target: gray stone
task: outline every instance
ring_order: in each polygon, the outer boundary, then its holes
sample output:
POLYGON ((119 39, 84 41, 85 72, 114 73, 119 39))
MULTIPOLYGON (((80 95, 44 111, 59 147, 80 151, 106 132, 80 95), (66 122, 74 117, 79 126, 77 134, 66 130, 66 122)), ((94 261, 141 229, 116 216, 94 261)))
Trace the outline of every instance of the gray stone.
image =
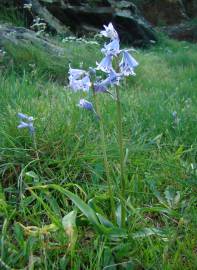
POLYGON ((96 33, 101 29, 103 24, 113 23, 120 35, 121 40, 126 43, 131 44, 135 46, 145 46, 149 44, 154 40, 156 40, 156 36, 154 31, 151 27, 149 23, 145 20, 138 10, 136 6, 130 1, 115 1, 111 0, 95 2, 91 4, 89 1, 71 1, 67 0, 57 1, 53 1, 53 3, 49 3, 44 0, 45 2, 44 4, 50 13, 65 25, 69 27, 71 31, 80 35, 86 34, 90 32, 96 33))
POLYGON ((10 44, 16 46, 23 46, 26 44, 30 44, 39 47, 48 52, 51 54, 58 56, 64 55, 65 51, 65 50, 57 45, 46 38, 42 37, 38 37, 36 33, 35 32, 22 27, 17 27, 7 24, 0 24, 0 47, 6 47, 7 43, 8 45, 10 44))
POLYGON ((178 40, 181 41, 185 40, 188 41, 196 43, 197 41, 197 24, 193 24, 190 22, 186 22, 178 25, 168 26, 159 28, 158 30, 163 32, 167 34, 170 37, 178 40))
POLYGON ((137 1, 138 3, 138 7, 141 11, 144 16, 152 25, 157 26, 176 25, 189 18, 187 12, 186 7, 182 0, 149 0, 137 1))

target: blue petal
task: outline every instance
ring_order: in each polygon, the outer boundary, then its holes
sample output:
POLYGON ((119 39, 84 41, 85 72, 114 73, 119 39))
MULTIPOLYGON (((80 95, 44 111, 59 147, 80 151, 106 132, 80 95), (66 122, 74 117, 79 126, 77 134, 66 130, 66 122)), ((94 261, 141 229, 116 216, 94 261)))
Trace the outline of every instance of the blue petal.
POLYGON ((119 40, 118 39, 114 39, 113 41, 106 45, 104 45, 104 47, 101 51, 106 55, 113 55, 115 56, 119 54, 120 50, 119 40))
POLYGON ((102 35, 109 38, 113 40, 118 38, 118 34, 114 28, 111 22, 110 24, 109 22, 108 26, 104 25, 105 30, 104 30, 100 32, 101 34, 102 35))
POLYGON ((30 125, 28 123, 21 121, 19 125, 16 127, 20 129, 22 128, 26 128, 30 125))
POLYGON ((98 64, 97 62, 97 68, 95 69, 100 70, 104 72, 109 73, 112 68, 112 57, 111 55, 107 55, 107 56, 103 58, 101 62, 98 64))
POLYGON ((69 79, 75 79, 75 80, 80 78, 80 77, 86 73, 86 71, 85 70, 77 69, 72 69, 69 65, 69 72, 68 70, 69 75, 69 79))
POLYGON ((134 68, 138 66, 138 62, 126 51, 121 51, 123 52, 123 56, 121 61, 120 64, 119 63, 121 73, 125 76, 131 75, 135 75, 134 70, 134 68))
POLYGON ((93 106, 92 103, 84 99, 80 99, 79 103, 77 104, 78 106, 87 110, 93 110, 93 106))

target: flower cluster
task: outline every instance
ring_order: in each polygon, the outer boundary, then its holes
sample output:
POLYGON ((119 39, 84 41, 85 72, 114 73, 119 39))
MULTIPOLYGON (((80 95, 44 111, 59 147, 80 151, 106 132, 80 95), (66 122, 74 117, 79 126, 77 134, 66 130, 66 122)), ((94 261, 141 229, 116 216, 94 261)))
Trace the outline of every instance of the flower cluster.
MULTIPOLYGON (((93 91, 97 92, 110 93, 109 88, 115 85, 119 85, 120 81, 126 76, 135 75, 134 69, 138 66, 138 62, 132 57, 128 50, 121 50, 120 47, 119 37, 111 22, 108 26, 104 25, 104 29, 100 34, 110 40, 108 44, 104 44, 104 46, 101 50, 104 56, 100 63, 96 63, 97 65, 96 69, 90 68, 87 73, 85 70, 69 68, 69 85, 71 89, 75 92, 80 91, 89 92, 91 86, 93 91), (106 74, 106 79, 98 79, 97 76, 92 76, 92 72, 94 75, 96 74, 96 70, 100 70, 106 74), (113 67, 113 63, 114 58, 120 59, 118 58, 122 57, 118 65, 116 60, 116 71, 113 67), (92 77, 97 79, 93 82, 92 77)), ((78 106, 93 111, 93 105, 89 102, 83 99, 79 101, 78 106), (87 106, 87 104, 91 104, 91 106, 87 106)))
POLYGON ((20 124, 16 127, 20 129, 24 128, 28 128, 28 129, 31 135, 32 134, 35 132, 35 129, 33 125, 34 118, 32 116, 28 116, 22 113, 18 113, 17 116, 18 116, 20 120, 20 124))

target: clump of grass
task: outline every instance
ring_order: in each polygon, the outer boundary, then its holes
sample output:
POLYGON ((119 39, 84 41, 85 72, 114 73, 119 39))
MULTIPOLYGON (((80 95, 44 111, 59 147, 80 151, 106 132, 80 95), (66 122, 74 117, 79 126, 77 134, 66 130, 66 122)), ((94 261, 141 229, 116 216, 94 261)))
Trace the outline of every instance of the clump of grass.
MULTIPOLYGON (((45 51, 39 46, 25 44, 19 46, 15 46, 11 44, 5 44, 4 49, 7 53, 3 60, 1 60, 1 69, 4 69, 6 73, 14 73, 18 75, 22 76, 24 72, 30 74, 39 80, 39 78, 46 79, 50 79, 54 81, 59 81, 59 83, 65 83, 66 77, 65 75, 68 71, 69 63, 75 64, 76 66, 85 65, 85 63, 83 63, 83 59, 80 61, 79 57, 81 50, 87 51, 86 57, 89 63, 94 64, 94 60, 92 58, 92 54, 99 54, 92 44, 83 44, 79 46, 75 46, 73 41, 68 44, 59 43, 60 47, 65 49, 65 54, 60 56, 53 54, 48 53, 50 52, 45 51)), ((95 46, 98 48, 98 45, 95 46)))
POLYGON ((13 7, 11 6, 5 7, 3 3, 2 5, 0 2, 0 11, 1 9, 0 16, 0 22, 6 23, 10 23, 17 26, 25 26, 23 12, 15 7, 13 5, 13 7))
MULTIPOLYGON (((197 175, 196 162, 197 145, 196 138, 197 129, 196 125, 197 105, 196 79, 197 57, 196 46, 185 42, 178 42, 164 39, 159 45, 148 50, 136 52, 135 56, 140 63, 135 79, 131 78, 122 93, 123 123, 124 139, 127 156, 125 160, 125 171, 128 183, 127 192, 129 196, 127 203, 128 219, 128 237, 123 239, 118 235, 111 237, 101 236, 78 211, 77 218, 77 225, 78 234, 75 246, 75 256, 70 257, 70 239, 62 225, 62 218, 74 208, 69 191, 78 196, 93 209, 110 216, 107 187, 104 183, 105 175, 102 160, 102 152, 99 145, 100 136, 97 124, 91 115, 79 110, 76 106, 79 96, 70 92, 63 82, 70 62, 72 66, 79 67, 82 61, 84 68, 94 66, 99 54, 94 45, 82 44, 65 44, 66 56, 61 60, 49 56, 35 48, 26 48, 23 55, 21 49, 7 47, 7 56, 11 63, 1 71, 0 92, 1 123, 0 132, 0 174, 2 179, 0 193, 1 241, 1 257, 0 266, 4 264, 11 268, 70 269, 72 264, 72 269, 102 269, 110 266, 131 269, 192 269, 197 266, 196 253, 196 227, 197 223, 196 198, 196 180, 197 175), (40 160, 38 161, 28 131, 18 131, 16 114, 21 111, 35 117, 36 137, 40 160), (22 196, 19 197, 18 182, 22 182, 22 196), (172 112, 176 112, 180 121, 175 123, 172 112)), ((120 185, 119 172, 118 151, 116 145, 116 121, 115 106, 110 97, 101 97, 101 112, 104 117, 107 151, 111 168, 110 175, 116 186, 120 185)))

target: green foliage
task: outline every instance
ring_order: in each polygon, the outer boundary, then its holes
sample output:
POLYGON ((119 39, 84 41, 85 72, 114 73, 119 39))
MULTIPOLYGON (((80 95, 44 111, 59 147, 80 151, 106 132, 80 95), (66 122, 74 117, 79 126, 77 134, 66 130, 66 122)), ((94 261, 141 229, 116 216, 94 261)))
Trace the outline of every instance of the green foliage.
POLYGON ((15 8, 17 7, 11 7, 11 6, 6 8, 5 6, 4 8, 4 3, 2 7, 0 2, 0 22, 6 23, 10 23, 16 26, 23 26, 25 25, 24 20, 24 18, 21 12, 18 12, 20 11, 15 8))
MULTIPOLYGON (((62 58, 51 56, 35 47, 23 48, 6 47, 6 55, 0 61, 1 78, 0 85, 0 121, 0 171, 1 179, 0 198, 1 238, 0 242, 1 258, 0 263, 1 267, 37 269, 84 269, 88 270, 115 269, 197 269, 196 248, 197 213, 196 208, 197 175, 196 160, 197 147, 196 134, 197 97, 196 86, 197 53, 196 46, 183 42, 177 42, 161 37, 159 44, 152 49, 135 52, 135 57, 140 63, 136 77, 129 79, 122 90, 124 142, 127 150, 125 156, 127 183, 127 199, 125 203, 127 211, 127 222, 125 231, 120 228, 120 201, 115 197, 117 223, 113 224, 110 219, 110 203, 100 144, 99 126, 91 114, 76 107, 80 94, 71 92, 65 85, 69 61, 72 67, 80 67, 80 63, 84 62, 84 67, 93 66, 101 57, 98 46, 72 43, 65 45, 66 55, 62 58), (36 153, 28 133, 24 130, 17 130, 18 120, 16 116, 17 112, 22 112, 35 117, 36 136, 40 162, 36 157, 36 153), (68 233, 69 223, 75 231, 77 235, 68 233), (175 110, 179 119, 176 123, 172 114, 175 110)), ((110 174, 114 182, 114 190, 118 190, 120 183, 118 153, 116 145, 116 115, 114 102, 109 95, 99 95, 99 101, 101 106, 106 137, 107 152, 111 169, 110 174)))
MULTIPOLYGON (((92 59, 92 53, 96 56, 100 54, 98 50, 96 51, 92 45, 86 44, 81 44, 78 46, 73 42, 71 42, 65 46, 65 53, 61 57, 55 54, 51 54, 39 47, 39 44, 36 46, 24 44, 23 46, 15 46, 11 44, 6 44, 4 49, 7 53, 3 60, 0 58, 1 71, 5 69, 5 72, 22 76, 25 72, 26 73, 37 80, 41 79, 52 80, 57 80, 62 83, 64 83, 66 79, 65 73, 67 74, 70 63, 79 67, 83 59, 79 60, 79 56, 82 50, 87 52, 86 57, 87 61, 93 65, 95 65, 94 59, 92 59)), ((59 44, 61 48, 64 47, 63 44, 59 44)), ((98 49, 98 45, 96 45, 96 49, 98 49)), ((86 67, 89 65, 85 63, 86 67)))

